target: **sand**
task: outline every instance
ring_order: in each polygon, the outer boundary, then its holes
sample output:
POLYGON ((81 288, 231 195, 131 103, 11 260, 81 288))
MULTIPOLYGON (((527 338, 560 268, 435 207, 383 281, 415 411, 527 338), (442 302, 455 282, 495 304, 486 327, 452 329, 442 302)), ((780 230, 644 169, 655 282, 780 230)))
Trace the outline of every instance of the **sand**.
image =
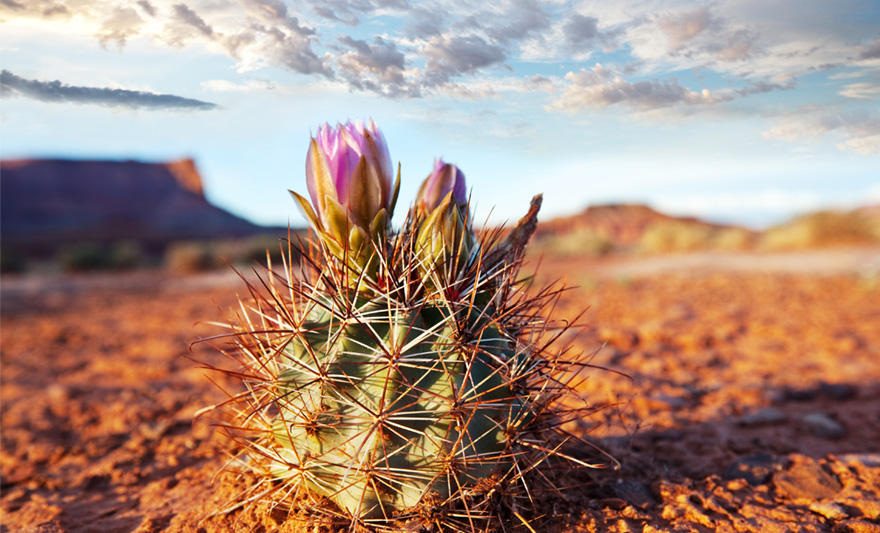
MULTIPOLYGON (((568 428, 617 459, 620 469, 572 471, 571 486, 558 495, 537 495, 530 526, 545 533, 568 531, 603 532, 746 532, 880 532, 880 276, 869 265, 879 252, 865 249, 842 253, 847 266, 804 268, 810 256, 773 262, 773 268, 734 267, 740 259, 694 260, 677 269, 624 260, 582 262, 544 260, 538 283, 562 278, 581 287, 565 293, 558 311, 561 318, 573 317, 589 306, 581 327, 566 338, 576 349, 595 354, 592 363, 610 370, 592 369, 579 392, 588 403, 607 407, 568 428)), ((190 348, 192 341, 217 331, 204 321, 218 320, 244 286, 226 273, 167 279, 155 273, 2 279, 0 354, 0 445, 0 528, 3 532, 318 531, 327 529, 259 504, 221 513, 248 484, 248 479, 220 471, 233 448, 203 418, 193 422, 194 412, 225 397, 195 360, 224 365, 222 356, 203 343, 190 348)), ((210 373, 221 386, 235 387, 235 383, 210 373)), ((510 524, 507 530, 529 531, 524 525, 510 524)))

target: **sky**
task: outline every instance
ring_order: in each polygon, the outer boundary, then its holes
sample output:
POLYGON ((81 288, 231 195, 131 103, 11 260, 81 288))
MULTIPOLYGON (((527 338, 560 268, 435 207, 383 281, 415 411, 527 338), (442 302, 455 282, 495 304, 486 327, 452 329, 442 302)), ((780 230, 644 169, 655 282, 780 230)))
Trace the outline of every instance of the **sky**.
POLYGON ((498 0, 491 3, 451 0, 0 0, 0 158, 57 157, 162 161, 193 157, 201 173, 209 201, 261 224, 305 224, 287 190, 305 193, 304 170, 309 138, 321 123, 373 118, 385 134, 393 160, 403 166, 398 222, 437 156, 458 165, 468 179, 477 218, 493 224, 518 220, 534 194, 544 193, 543 219, 573 214, 592 204, 644 202, 669 213, 761 228, 811 210, 880 203, 880 5, 876 0, 804 0, 628 1, 498 0))

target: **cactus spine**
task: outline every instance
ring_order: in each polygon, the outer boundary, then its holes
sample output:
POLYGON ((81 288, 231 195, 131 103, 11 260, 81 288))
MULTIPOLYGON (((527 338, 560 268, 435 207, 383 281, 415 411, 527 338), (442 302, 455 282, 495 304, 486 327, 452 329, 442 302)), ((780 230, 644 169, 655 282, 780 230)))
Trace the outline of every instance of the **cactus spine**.
MULTIPOLYGON (((302 246, 299 273, 293 268, 293 245, 280 275, 271 269, 261 288, 251 285, 252 300, 242 303, 240 316, 230 322, 233 356, 244 368, 238 375, 247 389, 217 408, 233 413, 234 421, 224 424, 227 434, 240 442, 246 468, 260 476, 254 494, 288 505, 310 493, 328 498, 338 509, 330 514, 351 523, 380 529, 407 522, 428 529, 486 529, 496 519, 526 504, 531 476, 549 481, 553 475, 534 476, 537 468, 561 459, 580 466, 590 465, 558 451, 568 437, 558 427, 578 413, 563 415, 553 407, 567 394, 582 365, 546 348, 553 324, 543 317, 560 292, 551 288, 530 296, 522 290, 519 274, 524 248, 535 227, 541 197, 505 240, 491 231, 478 242, 470 227, 468 205, 454 200, 450 191, 444 200, 426 211, 423 203, 410 210, 401 232, 375 232, 369 249, 349 250, 328 234, 348 234, 342 227, 323 232, 311 247, 302 246), (432 228, 431 220, 447 220, 432 228)), ((314 225, 318 217, 304 197, 294 195, 314 225)))

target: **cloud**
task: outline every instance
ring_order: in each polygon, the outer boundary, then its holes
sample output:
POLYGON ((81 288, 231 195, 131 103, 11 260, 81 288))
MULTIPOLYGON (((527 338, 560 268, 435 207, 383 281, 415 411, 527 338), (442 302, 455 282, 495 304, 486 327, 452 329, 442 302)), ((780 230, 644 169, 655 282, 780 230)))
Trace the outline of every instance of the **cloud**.
POLYGON ((673 50, 680 50, 684 47, 699 34, 710 27, 713 23, 707 7, 701 7, 691 11, 689 11, 675 15, 668 15, 660 17, 657 23, 659 27, 668 39, 673 50))
POLYGON ((866 47, 862 48, 859 54, 859 58, 864 59, 875 59, 880 58, 880 39, 878 39, 868 44, 866 47))
POLYGON ((203 90, 214 92, 248 93, 274 91, 278 88, 275 83, 265 80, 249 80, 242 84, 238 84, 225 80, 205 80, 200 85, 203 90))
POLYGON ((21 96, 45 102, 60 103, 90 104, 133 109, 158 110, 211 110, 219 108, 216 104, 167 94, 160 94, 129 90, 74 86, 64 84, 57 80, 48 82, 24 79, 4 69, 0 75, 0 94, 4 97, 21 96))
POLYGON ((615 30, 599 30, 599 18, 572 13, 565 20, 561 27, 562 33, 569 50, 575 52, 590 51, 600 45, 606 49, 617 48, 616 39, 622 32, 622 27, 615 30))
POLYGON ((441 34, 446 24, 448 13, 443 9, 437 6, 433 6, 430 8, 422 6, 416 6, 412 8, 406 21, 401 28, 402 33, 407 37, 411 39, 426 39, 441 34))
POLYGON ((130 7, 116 7, 112 12, 110 16, 103 21, 97 35, 98 39, 102 46, 106 46, 109 42, 115 42, 120 49, 124 47, 129 37, 139 34, 144 22, 136 10, 130 7))
POLYGON ((507 44, 512 41, 518 41, 526 38, 541 30, 548 28, 551 22, 549 15, 536 0, 512 0, 498 12, 491 12, 481 19, 493 22, 483 26, 488 36, 502 44, 507 44))
POLYGON ((757 94, 765 93, 778 90, 791 90, 796 88, 797 84, 796 78, 792 77, 783 83, 779 83, 765 80, 756 80, 758 81, 747 80, 746 86, 742 88, 732 89, 732 92, 740 96, 747 96, 757 94))
POLYGON ((399 97, 403 96, 414 97, 420 96, 418 88, 408 82, 405 76, 406 66, 405 55, 398 50, 394 42, 385 40, 381 37, 376 37, 373 44, 346 36, 341 36, 337 40, 350 49, 337 56, 337 63, 343 77, 355 88, 361 90, 368 90, 384 96, 393 97, 399 97))
POLYGON ((66 19, 71 18, 72 14, 68 7, 62 4, 57 3, 53 0, 29 0, 25 1, 15 0, 0 0, 0 6, 4 11, 9 10, 6 14, 17 16, 23 16, 46 19, 66 19))
MULTIPOLYGON (((783 74, 793 79, 813 69, 851 65, 880 57, 880 41, 875 30, 862 21, 853 22, 854 31, 833 14, 855 9, 863 0, 840 0, 842 7, 832 9, 818 0, 780 0, 776 2, 723 1, 699 4, 689 0, 570 3, 562 0, 499 0, 491 4, 469 0, 303 0, 136 0, 128 3, 111 0, 0 0, 2 19, 35 18, 45 24, 94 36, 103 47, 123 47, 134 38, 156 40, 175 47, 202 45, 207 53, 221 53, 233 59, 239 73, 271 67, 345 83, 349 88, 393 98, 442 93, 471 96, 505 91, 496 66, 503 66, 521 77, 539 72, 551 77, 548 66, 555 62, 570 70, 572 62, 584 62, 590 55, 615 51, 619 54, 602 60, 638 65, 638 70, 616 69, 621 80, 605 79, 605 95, 599 86, 590 86, 595 104, 613 100, 635 108, 709 102, 701 92, 690 91, 671 82, 632 81, 635 74, 663 79, 676 71, 696 68, 718 76, 705 76, 715 100, 791 87, 773 77, 783 74), (722 87, 732 75, 745 81, 742 89, 722 87), (490 90, 472 91, 471 78, 490 85, 490 90), (808 13, 813 8, 821 8, 818 15, 808 13)), ((575 80, 563 85, 552 75, 561 90, 575 80)), ((856 86, 847 95, 861 94, 856 86)))
POLYGON ((575 112, 621 104, 636 110, 643 111, 665 108, 681 105, 702 105, 718 103, 726 99, 716 97, 706 89, 696 92, 680 85, 676 78, 672 77, 662 81, 654 79, 629 82, 598 64, 589 71, 583 69, 579 72, 570 72, 564 77, 569 84, 552 103, 552 108, 562 111, 575 112))
POLYGON ((574 50, 583 48, 586 46, 592 47, 592 43, 599 37, 600 33, 598 29, 598 19, 594 17, 589 17, 576 13, 572 13, 563 26, 563 33, 570 48, 574 50))
POLYGON ((550 78, 537 74, 526 79, 524 86, 530 91, 539 91, 553 94, 558 91, 554 83, 550 78))
POLYGON ((861 99, 873 99, 880 95, 880 85, 872 84, 868 82, 859 82, 846 85, 838 94, 845 97, 861 99))
POLYGON ((853 71, 842 72, 828 76, 829 79, 834 80, 853 79, 863 77, 868 73, 866 70, 859 70, 853 71))
MULTIPOLYGON (((737 4, 729 2, 718 2, 695 7, 685 7, 657 15, 648 10, 636 11, 625 25, 620 40, 629 46, 634 57, 645 62, 657 70, 679 70, 693 68, 707 68, 720 72, 731 72, 741 76, 751 76, 755 59, 766 56, 763 47, 773 39, 761 33, 765 20, 752 14, 748 16, 736 12, 737 4)), ((804 44, 799 42, 793 49, 802 53, 804 44)), ((765 76, 772 74, 761 70, 760 75, 765 76)))
POLYGON ((748 59, 757 53, 756 44, 756 36, 751 32, 744 29, 726 32, 722 36, 716 43, 706 46, 705 50, 714 54, 720 60, 730 62, 740 61, 748 59))
POLYGON ((379 10, 387 9, 394 10, 406 10, 410 7, 406 0, 311 0, 312 8, 315 13, 324 18, 331 20, 338 21, 351 26, 359 25, 360 21, 358 14, 371 14, 379 10))
POLYGON ((201 17, 190 8, 184 4, 177 4, 172 7, 176 19, 184 24, 193 28, 199 33, 207 37, 211 37, 214 33, 213 28, 206 23, 201 17))
POLYGON ((280 67, 303 74, 317 74, 330 78, 334 77, 327 57, 319 58, 311 48, 317 32, 313 29, 301 24, 298 18, 290 14, 286 5, 282 0, 240 0, 246 12, 236 17, 244 21, 220 31, 186 4, 174 4, 171 18, 165 25, 159 37, 172 46, 182 47, 197 39, 215 43, 231 57, 239 61, 241 70, 250 70, 269 65, 280 67))
POLYGON ((168 43, 174 46, 182 46, 194 36, 201 36, 213 41, 216 37, 213 28, 209 25, 193 10, 185 4, 175 4, 172 9, 173 13, 172 19, 170 23, 166 25, 165 38, 168 43))
POLYGON ((437 86, 447 83, 454 77, 472 73, 478 70, 504 61, 506 56, 504 48, 488 42, 478 35, 472 34, 465 36, 455 36, 443 35, 434 37, 421 47, 420 51, 426 59, 424 82, 428 86, 437 86))
POLYGON ((157 13, 156 8, 147 0, 138 0, 137 3, 142 9, 146 14, 152 17, 155 17, 157 13))
POLYGON ((811 107, 783 118, 775 125, 763 133, 765 139, 778 139, 789 142, 812 141, 831 135, 839 140, 837 147, 842 150, 848 150, 864 155, 872 155, 880 153, 880 115, 876 112, 838 112, 811 107))

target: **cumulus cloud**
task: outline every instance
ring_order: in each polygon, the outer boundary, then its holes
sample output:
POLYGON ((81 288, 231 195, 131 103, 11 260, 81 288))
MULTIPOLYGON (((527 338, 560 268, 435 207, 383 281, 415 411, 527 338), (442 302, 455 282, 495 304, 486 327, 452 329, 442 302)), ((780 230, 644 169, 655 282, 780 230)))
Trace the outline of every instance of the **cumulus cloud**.
POLYGON ((76 86, 68 85, 56 80, 48 82, 24 79, 4 69, 0 75, 0 94, 4 97, 21 96, 45 102, 60 103, 90 104, 133 109, 158 110, 211 110, 219 108, 216 104, 169 94, 160 94, 129 90, 76 86))
POLYGON ((684 47, 699 34, 712 26, 712 20, 709 14, 708 8, 704 6, 691 11, 688 11, 674 15, 668 15, 660 17, 658 21, 658 26, 668 39, 673 50, 680 50, 684 47))
POLYGON ((448 13, 437 5, 430 8, 423 6, 415 6, 409 13, 406 21, 401 28, 402 33, 409 39, 425 39, 439 35, 443 32, 447 22, 448 13))
POLYGON ((552 80, 545 76, 537 74, 526 79, 524 85, 528 91, 540 91, 550 93, 555 93, 557 90, 556 86, 552 80))
POLYGON ((859 54, 859 58, 864 59, 875 59, 880 58, 880 39, 878 39, 862 48, 859 54))
POLYGON ((748 80, 745 87, 734 89, 730 91, 740 96, 745 96, 770 92, 780 90, 791 90, 797 87, 797 83, 796 78, 791 77, 784 82, 778 82, 762 80, 748 80))
MULTIPOLYGON (((681 8, 661 14, 646 12, 632 19, 623 39, 630 46, 635 57, 655 65, 668 65, 675 69, 702 67, 748 75, 742 68, 747 61, 763 54, 758 28, 764 20, 751 20, 729 15, 730 4, 721 2, 705 5, 695 8, 681 8)), ((797 50, 802 50, 802 44, 798 43, 797 50)))
POLYGON ((640 111, 644 111, 672 107, 678 105, 701 105, 717 103, 725 99, 714 96, 707 88, 697 92, 680 85, 677 79, 673 77, 661 81, 656 79, 631 82, 627 81, 601 65, 596 65, 593 69, 570 72, 564 78, 569 84, 552 103, 552 108, 563 111, 574 112, 606 107, 618 104, 640 111))
POLYGON ((371 14, 379 10, 387 9, 396 10, 405 10, 409 8, 407 0, 311 0, 312 8, 315 13, 324 18, 331 20, 338 21, 351 26, 359 25, 360 19, 358 15, 371 14))
POLYGON ((217 29, 186 4, 174 4, 171 21, 165 26, 161 38, 173 46, 183 46, 194 40, 206 40, 217 44, 230 56, 240 61, 242 70, 262 67, 268 64, 304 74, 318 74, 330 78, 333 74, 327 58, 319 58, 312 48, 316 34, 315 30, 300 23, 299 19, 291 14, 283 0, 241 0, 247 14, 246 23, 225 32, 217 29))
POLYGON ((140 33, 141 28, 144 22, 136 10, 130 7, 116 7, 111 13, 108 18, 104 19, 97 34, 100 43, 104 46, 112 42, 116 43, 120 49, 124 46, 129 38, 140 33))
POLYGON ((599 29, 599 18, 583 15, 579 13, 571 13, 565 20, 561 27, 563 36, 569 50, 575 52, 581 52, 590 51, 598 46, 608 49, 616 47, 616 39, 622 34, 622 29, 608 30, 599 29))
POLYGON ((173 15, 171 21, 166 25, 164 35, 165 41, 172 45, 180 47, 185 45, 192 38, 201 36, 212 40, 222 37, 221 35, 215 35, 214 29, 209 25, 191 8, 186 5, 187 4, 175 4, 172 9, 173 15))
POLYGON ((812 107, 784 118, 762 134, 766 139, 778 139, 789 142, 806 141, 813 141, 830 134, 839 140, 837 145, 839 149, 852 151, 865 155, 880 154, 880 114, 873 112, 834 112, 830 110, 823 110, 812 107))
POLYGON ((441 35, 433 38, 423 45, 420 50, 426 61, 424 81, 427 86, 435 86, 442 85, 450 81, 453 77, 473 73, 480 69, 503 62, 506 56, 504 48, 498 45, 490 43, 478 35, 471 34, 466 36, 457 36, 441 35))
POLYGON ((405 55, 399 50, 394 42, 386 40, 377 36, 372 44, 346 36, 340 36, 338 41, 350 49, 337 56, 337 63, 341 73, 353 88, 364 90, 368 90, 384 96, 395 97, 405 96, 414 97, 420 95, 417 87, 409 83, 405 76, 406 63, 405 55))
POLYGON ((141 7, 145 14, 149 15, 151 17, 155 17, 157 13, 156 8, 147 0, 138 0, 137 5, 141 7))
POLYGON ((549 27, 551 22, 550 16, 536 0, 511 0, 507 3, 499 4, 496 12, 490 12, 478 18, 489 22, 481 24, 489 37, 502 44, 523 39, 549 27))
MULTIPOLYGON (((102 46, 122 48, 134 38, 157 40, 177 48, 203 44, 208 51, 232 57, 240 73, 272 66, 345 84, 351 89, 372 92, 390 98, 423 96, 438 92, 471 98, 505 91, 497 66, 513 70, 521 78, 555 62, 569 66, 599 52, 621 51, 613 60, 639 66, 629 70, 623 66, 599 84, 586 85, 577 72, 563 82, 553 74, 553 83, 532 84, 537 92, 557 89, 555 105, 572 108, 621 104, 638 110, 681 105, 707 104, 795 86, 793 81, 776 81, 774 77, 784 73, 791 80, 811 70, 870 63, 880 57, 880 44, 875 29, 852 32, 831 17, 828 24, 816 22, 821 17, 805 14, 821 0, 798 0, 808 7, 793 10, 795 0, 764 3, 722 1, 702 4, 691 2, 642 2, 638 1, 581 3, 576 11, 570 2, 555 0, 499 0, 490 4, 468 0, 303 0, 136 0, 125 4, 110 0, 0 0, 0 18, 37 18, 93 35, 102 46), (690 89, 667 77, 671 72, 696 68, 728 77, 709 77, 710 94, 690 89), (722 86, 732 75, 743 80, 740 88, 722 86), (633 81, 636 74, 658 78, 652 81, 633 81), (359 26, 354 32, 342 25, 359 26)), ((854 85, 845 87, 840 94, 853 98, 867 98, 872 88, 854 85)))

